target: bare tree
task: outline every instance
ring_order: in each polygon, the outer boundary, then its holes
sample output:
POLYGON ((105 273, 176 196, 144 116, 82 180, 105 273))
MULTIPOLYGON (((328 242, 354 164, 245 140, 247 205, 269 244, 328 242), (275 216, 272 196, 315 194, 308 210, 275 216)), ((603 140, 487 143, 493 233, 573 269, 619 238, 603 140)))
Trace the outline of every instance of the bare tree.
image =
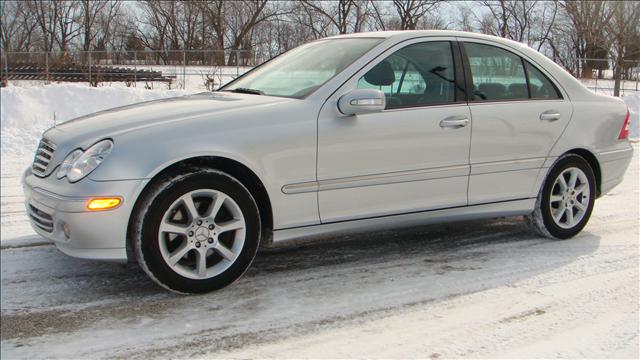
POLYGON ((414 30, 418 28, 419 21, 423 19, 437 6, 440 1, 438 0, 393 0, 393 4, 396 10, 399 20, 398 30, 414 30))
POLYGON ((109 45, 111 45, 111 49, 115 50, 119 49, 116 38, 118 35, 118 31, 131 25, 130 22, 130 18, 127 18, 122 12, 122 1, 118 0, 117 1, 111 0, 105 8, 98 14, 96 23, 93 26, 97 28, 92 42, 96 42, 93 46, 95 49, 106 50, 109 45))
POLYGON ((18 1, 5 1, 1 8, 2 12, 0 15, 0 47, 6 51, 27 51, 31 50, 34 30, 37 26, 37 22, 30 12, 30 8, 26 2, 18 1))
POLYGON ((81 32, 80 22, 82 17, 78 1, 53 1, 53 8, 56 15, 57 23, 57 33, 54 34, 54 38, 61 52, 66 52, 70 43, 77 37, 79 36, 81 32))
POLYGON ((224 52, 225 48, 225 29, 226 25, 225 18, 225 2, 222 0, 208 0, 200 3, 204 18, 201 30, 203 40, 208 37, 207 34, 215 36, 212 48, 216 50, 215 59, 215 64, 220 65, 225 65, 225 56, 224 52))
POLYGON ((96 29, 94 25, 98 17, 102 12, 108 3, 107 1, 101 0, 81 0, 80 4, 83 16, 82 18, 83 40, 83 50, 87 51, 91 49, 91 43, 97 34, 96 29))
POLYGON ((364 31, 367 27, 367 20, 372 16, 375 11, 375 4, 367 0, 340 0, 329 2, 325 1, 301 0, 300 4, 302 12, 305 16, 300 18, 299 23, 308 26, 316 38, 338 34, 344 34, 364 31))
POLYGON ((637 44, 633 41, 637 41, 640 30, 640 4, 636 2, 620 1, 622 2, 612 2, 607 4, 610 8, 611 20, 607 22, 607 28, 606 26, 613 52, 614 90, 614 96, 619 96, 622 74, 625 67, 625 57, 631 54, 632 51, 637 49, 637 44))
POLYGON ((580 76, 584 78, 591 78, 593 69, 600 68, 604 66, 608 66, 606 62, 598 62, 593 59, 608 57, 608 46, 605 35, 605 30, 613 14, 603 1, 582 1, 578 2, 570 1, 563 1, 562 6, 570 22, 572 34, 574 37, 574 49, 581 72, 580 76))
POLYGON ((482 4, 490 12, 484 16, 481 21, 483 31, 490 34, 517 41, 526 43, 531 46, 536 45, 540 49, 548 39, 558 8, 557 2, 552 2, 548 3, 535 0, 499 0, 495 1, 483 1, 482 4))

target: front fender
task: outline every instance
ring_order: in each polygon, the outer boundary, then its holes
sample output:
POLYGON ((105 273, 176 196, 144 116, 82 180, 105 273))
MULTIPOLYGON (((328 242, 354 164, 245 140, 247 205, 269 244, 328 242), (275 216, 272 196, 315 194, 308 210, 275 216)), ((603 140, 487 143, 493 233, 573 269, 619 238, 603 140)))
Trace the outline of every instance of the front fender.
POLYGON ((261 180, 270 198, 274 214, 274 228, 314 224, 318 222, 317 197, 313 193, 291 195, 282 193, 281 188, 286 185, 316 180, 316 123, 318 103, 301 101, 278 107, 262 107, 259 112, 244 113, 237 116, 228 113, 226 118, 197 118, 150 127, 118 135, 113 138, 114 146, 112 153, 89 177, 95 181, 107 181, 137 179, 150 179, 166 168, 183 160, 196 157, 221 157, 243 164, 261 180))

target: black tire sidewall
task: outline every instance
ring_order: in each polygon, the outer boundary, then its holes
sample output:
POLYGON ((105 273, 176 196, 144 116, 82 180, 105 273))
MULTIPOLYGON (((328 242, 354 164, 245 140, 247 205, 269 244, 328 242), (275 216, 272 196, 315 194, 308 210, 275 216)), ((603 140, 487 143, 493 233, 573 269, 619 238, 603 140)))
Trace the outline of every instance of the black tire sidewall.
POLYGON ((223 173, 203 171, 185 175, 178 175, 176 181, 172 182, 154 198, 144 216, 142 225, 140 250, 148 269, 159 283, 175 291, 189 293, 203 293, 222 288, 232 283, 244 273, 251 263, 257 251, 260 240, 260 221, 257 206, 249 191, 239 182, 233 178, 223 173), (199 189, 211 189, 223 192, 237 203, 245 219, 245 240, 243 248, 239 256, 231 266, 221 274, 208 279, 199 280, 187 278, 175 272, 165 261, 162 255, 158 238, 158 232, 160 224, 165 213, 175 200, 186 193, 199 189))
POLYGON ((546 229, 553 237, 561 239, 567 239, 572 237, 579 233, 586 225, 592 213, 596 196, 596 185, 594 173, 588 162, 581 157, 572 155, 559 160, 552 169, 548 175, 544 186, 541 200, 539 204, 541 213, 543 217, 544 225, 546 229), (582 219, 573 227, 569 229, 562 228, 556 224, 552 216, 549 204, 552 190, 556 179, 566 168, 576 167, 584 172, 588 180, 590 193, 588 207, 586 212, 582 219))

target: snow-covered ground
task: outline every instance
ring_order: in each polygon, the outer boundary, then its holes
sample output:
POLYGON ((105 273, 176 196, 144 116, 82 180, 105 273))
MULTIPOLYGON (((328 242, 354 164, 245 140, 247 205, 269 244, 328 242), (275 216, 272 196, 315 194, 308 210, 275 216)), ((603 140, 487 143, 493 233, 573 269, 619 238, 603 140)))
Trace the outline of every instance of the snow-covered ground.
MULTIPOLYGON (((184 95, 196 91, 132 88, 113 85, 93 89, 83 84, 56 84, 43 87, 12 87, 0 89, 1 108, 0 261, 1 308, 0 355, 3 359, 38 358, 172 357, 181 358, 193 356, 225 358, 280 357, 450 358, 455 357, 618 357, 639 358, 639 249, 640 208, 638 145, 634 145, 636 155, 622 185, 598 201, 590 223, 576 239, 553 241, 531 235, 519 218, 414 228, 392 233, 384 232, 261 252, 245 277, 235 285, 212 294, 186 297, 170 294, 154 285, 137 267, 85 261, 69 258, 34 234, 27 223, 19 176, 29 164, 41 132, 56 122, 106 108, 163 97, 184 95)), ((638 97, 626 97, 626 102, 639 104, 638 97)))
MULTIPOLYGON (((54 125, 54 121, 60 123, 85 114, 138 102, 188 94, 194 91, 174 90, 150 90, 120 86, 92 88, 84 84, 56 84, 45 86, 13 86, 6 88, 0 88, 0 122, 1 180, 3 192, 8 191, 19 193, 20 186, 18 176, 31 162, 38 142, 44 130, 54 125)), ((27 217, 21 200, 3 195, 1 207, 2 211, 0 227, 0 242, 4 244, 22 236, 32 234, 30 229, 21 225, 27 217)))
MULTIPOLYGON (((638 145, 634 146, 637 154, 621 185, 598 201, 590 223, 578 237, 564 241, 554 241, 532 235, 519 218, 459 223, 355 236, 299 247, 262 251, 245 277, 232 286, 208 295, 179 297, 155 286, 137 267, 85 261, 67 257, 50 245, 4 246, 1 250, 1 354, 2 359, 71 358, 271 358, 458 358, 462 357, 503 358, 639 358, 639 258, 638 145)), ((2 178, 2 210, 21 200, 20 189, 7 186, 2 178)))

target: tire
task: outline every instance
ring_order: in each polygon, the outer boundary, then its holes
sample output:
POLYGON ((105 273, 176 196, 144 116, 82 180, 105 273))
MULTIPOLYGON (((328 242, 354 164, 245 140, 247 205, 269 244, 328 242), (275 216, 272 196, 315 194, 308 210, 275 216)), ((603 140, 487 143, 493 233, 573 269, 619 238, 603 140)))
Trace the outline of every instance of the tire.
POLYGON ((201 168, 189 168, 165 176, 156 181, 145 191, 134 212, 131 238, 137 261, 143 270, 159 285, 171 291, 182 293, 205 293, 225 287, 241 277, 255 257, 261 238, 260 216, 255 200, 242 183, 224 172, 201 168))
POLYGON ((586 225, 592 213, 596 194, 596 185, 594 173, 588 162, 578 155, 568 154, 558 159, 550 171, 537 197, 534 212, 525 218, 529 226, 537 233, 543 236, 556 239, 568 239, 579 233, 586 225))

